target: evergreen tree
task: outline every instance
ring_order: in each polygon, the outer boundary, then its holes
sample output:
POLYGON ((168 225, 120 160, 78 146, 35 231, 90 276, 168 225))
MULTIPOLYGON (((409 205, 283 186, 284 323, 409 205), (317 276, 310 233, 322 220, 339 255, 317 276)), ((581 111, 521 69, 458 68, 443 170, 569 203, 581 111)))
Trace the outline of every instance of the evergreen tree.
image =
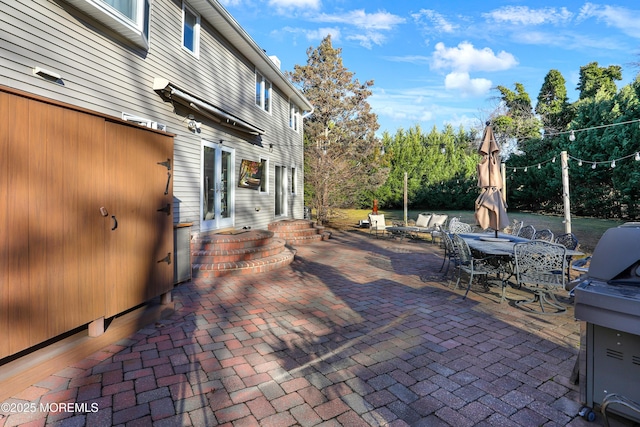
POLYGON ((304 122, 305 142, 305 193, 308 203, 316 209, 319 222, 323 223, 327 221, 332 208, 351 206, 367 192, 383 183, 385 171, 380 154, 380 143, 374 135, 378 127, 377 118, 366 99, 371 95, 372 79, 361 84, 343 64, 340 49, 332 47, 330 34, 315 48, 307 49, 307 62, 305 66, 295 65, 293 73, 287 73, 292 82, 298 85, 306 97, 314 106, 314 113, 304 122))
POLYGON ((616 65, 612 65, 608 67, 599 67, 597 62, 592 62, 584 66, 580 67, 580 76, 577 88, 580 92, 579 99, 594 98, 598 92, 602 90, 607 96, 612 97, 617 93, 616 81, 622 80, 622 68, 616 65))
POLYGON ((537 100, 535 111, 540 117, 544 128, 545 134, 554 134, 565 130, 572 117, 571 110, 567 95, 566 82, 561 73, 557 70, 552 69, 545 77, 544 82, 540 90, 537 100))

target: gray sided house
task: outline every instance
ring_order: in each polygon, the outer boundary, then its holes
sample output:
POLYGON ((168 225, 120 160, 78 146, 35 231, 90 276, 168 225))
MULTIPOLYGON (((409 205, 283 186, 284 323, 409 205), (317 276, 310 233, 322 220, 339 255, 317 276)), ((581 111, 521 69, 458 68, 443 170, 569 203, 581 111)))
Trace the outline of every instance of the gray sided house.
POLYGON ((1 31, 0 36, 0 84, 30 93, 175 134, 172 172, 173 186, 173 223, 193 223, 192 233, 249 227, 262 229, 278 218, 303 218, 303 150, 302 119, 313 107, 280 71, 277 56, 269 57, 216 0, 0 0, 1 31))
MULTIPOLYGON (((303 218, 303 118, 313 107, 280 71, 277 58, 268 56, 216 0, 0 0, 0 332, 0 379, 4 369, 14 372, 7 359, 85 325, 92 337, 104 334, 106 320, 157 297, 166 305, 176 282, 174 231, 187 229, 187 252, 191 237, 226 238, 212 235, 251 227, 251 234, 266 235, 269 224, 296 222, 278 220, 303 218)), ((273 255, 275 267, 293 258, 292 253, 273 255)))

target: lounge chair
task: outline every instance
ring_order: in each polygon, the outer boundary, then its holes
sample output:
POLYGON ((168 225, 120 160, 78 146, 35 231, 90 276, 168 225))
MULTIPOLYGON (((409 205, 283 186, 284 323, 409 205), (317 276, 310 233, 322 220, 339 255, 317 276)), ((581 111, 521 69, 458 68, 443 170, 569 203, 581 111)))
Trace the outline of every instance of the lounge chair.
POLYGON ((444 226, 448 218, 448 215, 444 214, 420 213, 417 219, 415 225, 416 232, 430 234, 433 243, 436 237, 439 237, 443 230, 444 230, 444 226))
POLYGON ((375 233, 376 237, 381 236, 385 236, 387 233, 387 227, 384 214, 370 214, 368 215, 370 227, 369 229, 370 233, 375 233))

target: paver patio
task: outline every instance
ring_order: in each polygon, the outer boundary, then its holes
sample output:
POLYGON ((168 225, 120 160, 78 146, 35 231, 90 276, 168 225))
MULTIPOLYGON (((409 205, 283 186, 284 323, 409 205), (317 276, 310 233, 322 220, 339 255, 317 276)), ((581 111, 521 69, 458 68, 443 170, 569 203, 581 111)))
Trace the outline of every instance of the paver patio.
MULTIPOLYGON (((376 239, 361 232, 335 232, 330 240, 298 247, 295 261, 289 267, 259 275, 199 280, 179 285, 174 292, 175 314, 27 388, 6 402, 28 404, 87 403, 81 410, 0 414, 0 427, 21 425, 100 426, 338 426, 593 426, 578 416, 580 389, 569 380, 578 352, 580 324, 573 319, 573 310, 562 316, 535 316, 506 303, 500 304, 499 288, 474 287, 466 300, 461 300, 462 290, 449 289, 438 270, 443 260, 440 247, 424 242, 376 239)), ((510 297, 522 291, 509 290, 510 297)))

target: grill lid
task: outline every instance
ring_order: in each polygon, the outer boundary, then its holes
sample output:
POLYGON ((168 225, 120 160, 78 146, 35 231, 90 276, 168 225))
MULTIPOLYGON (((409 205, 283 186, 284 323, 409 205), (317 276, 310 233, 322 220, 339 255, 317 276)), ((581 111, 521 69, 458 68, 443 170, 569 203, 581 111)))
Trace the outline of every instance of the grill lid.
POLYGON ((588 275, 591 278, 604 281, 610 284, 620 284, 640 286, 640 222, 629 222, 615 228, 608 229, 603 235, 596 246, 591 259, 588 275))

